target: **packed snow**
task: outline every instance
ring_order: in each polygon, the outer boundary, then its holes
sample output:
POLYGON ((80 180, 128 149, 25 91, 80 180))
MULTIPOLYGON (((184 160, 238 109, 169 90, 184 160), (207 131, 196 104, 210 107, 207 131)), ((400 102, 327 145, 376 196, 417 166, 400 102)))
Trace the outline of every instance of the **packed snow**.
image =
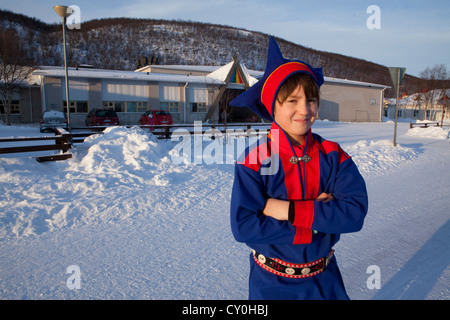
MULTIPOLYGON (((250 248, 234 240, 229 226, 229 209, 234 170, 233 161, 250 138, 229 134, 212 140, 208 137, 174 136, 173 140, 158 140, 150 133, 139 128, 111 127, 102 134, 93 135, 72 149, 73 158, 65 161, 38 163, 34 157, 43 153, 2 155, 0 161, 0 299, 13 299, 247 299, 250 248)), ((338 142, 355 161, 366 181, 369 194, 369 211, 363 228, 360 232, 343 235, 334 249, 350 297, 357 300, 374 299, 429 299, 444 300, 450 298, 450 214, 450 144, 448 127, 410 128, 408 123, 398 123, 397 147, 392 144, 394 125, 392 121, 377 123, 344 123, 317 121, 312 130, 324 137, 338 142)), ((0 126, 0 137, 22 137, 42 135, 36 126, 0 126)))

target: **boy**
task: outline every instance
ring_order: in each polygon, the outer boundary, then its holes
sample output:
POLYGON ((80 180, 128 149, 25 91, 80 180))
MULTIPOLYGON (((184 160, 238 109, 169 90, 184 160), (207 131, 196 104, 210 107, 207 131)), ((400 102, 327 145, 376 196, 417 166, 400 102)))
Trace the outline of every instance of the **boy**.
POLYGON ((250 257, 249 299, 349 299, 334 256, 332 247, 339 239, 341 233, 359 231, 362 227, 368 205, 367 194, 364 180, 350 157, 335 143, 324 139, 310 130, 317 116, 319 105, 319 89, 324 81, 321 69, 312 67, 300 61, 284 59, 275 40, 270 38, 267 65, 263 78, 248 90, 232 101, 230 105, 248 107, 264 118, 273 122, 268 137, 257 146, 249 147, 241 160, 236 162, 231 204, 231 229, 236 240, 247 244, 252 250, 250 257), (268 162, 274 169, 268 174, 267 167, 268 162))

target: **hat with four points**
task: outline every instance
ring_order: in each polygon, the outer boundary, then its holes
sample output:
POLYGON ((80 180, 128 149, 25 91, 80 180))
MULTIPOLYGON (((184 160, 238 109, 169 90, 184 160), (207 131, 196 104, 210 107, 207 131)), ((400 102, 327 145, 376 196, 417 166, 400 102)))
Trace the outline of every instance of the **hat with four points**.
POLYGON ((270 37, 268 50, 266 67, 262 78, 258 82, 236 98, 230 102, 230 106, 241 107, 247 107, 266 120, 273 121, 273 110, 275 99, 279 89, 286 79, 297 73, 305 73, 310 75, 319 87, 323 84, 324 80, 322 72, 322 68, 314 68, 304 62, 297 60, 290 60, 283 58, 280 48, 272 36, 270 37))

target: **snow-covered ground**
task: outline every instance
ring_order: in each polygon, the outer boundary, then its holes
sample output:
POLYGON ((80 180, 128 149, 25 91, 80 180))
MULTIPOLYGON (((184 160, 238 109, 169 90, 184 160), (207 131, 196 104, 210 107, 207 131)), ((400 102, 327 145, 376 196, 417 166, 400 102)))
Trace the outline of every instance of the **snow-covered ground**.
MULTIPOLYGON (((0 157, 0 299, 247 299, 248 247, 234 240, 229 225, 229 211, 233 172, 232 160, 245 142, 244 138, 219 138, 213 141, 193 139, 159 140, 140 129, 118 127, 105 130, 105 135, 94 135, 73 149, 73 158, 65 161, 38 163, 33 155, 21 154, 0 157), (224 150, 223 162, 218 161, 213 151, 216 147, 224 150), (190 157, 179 157, 190 151, 190 157)), ((392 145, 394 126, 392 121, 380 123, 342 123, 319 121, 314 126, 314 131, 331 140, 337 141, 353 158, 366 180, 369 193, 369 212, 361 232, 343 235, 335 250, 349 295, 353 299, 450 299, 450 142, 448 128, 409 129, 409 123, 398 123, 397 148, 392 145), (380 288, 373 288, 379 279, 380 288)), ((12 137, 41 135, 37 126, 0 126, 0 137, 12 137)))

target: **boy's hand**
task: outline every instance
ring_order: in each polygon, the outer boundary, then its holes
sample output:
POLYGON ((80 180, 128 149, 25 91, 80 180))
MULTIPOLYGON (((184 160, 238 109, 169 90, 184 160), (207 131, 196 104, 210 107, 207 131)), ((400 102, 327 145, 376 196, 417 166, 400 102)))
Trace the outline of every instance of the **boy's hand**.
POLYGON ((321 201, 325 203, 326 203, 332 200, 335 200, 334 196, 330 193, 323 193, 319 195, 315 200, 316 201, 321 201))
POLYGON ((289 201, 286 201, 273 198, 269 198, 266 203, 263 213, 264 215, 269 216, 278 220, 288 220, 289 216, 289 201))

